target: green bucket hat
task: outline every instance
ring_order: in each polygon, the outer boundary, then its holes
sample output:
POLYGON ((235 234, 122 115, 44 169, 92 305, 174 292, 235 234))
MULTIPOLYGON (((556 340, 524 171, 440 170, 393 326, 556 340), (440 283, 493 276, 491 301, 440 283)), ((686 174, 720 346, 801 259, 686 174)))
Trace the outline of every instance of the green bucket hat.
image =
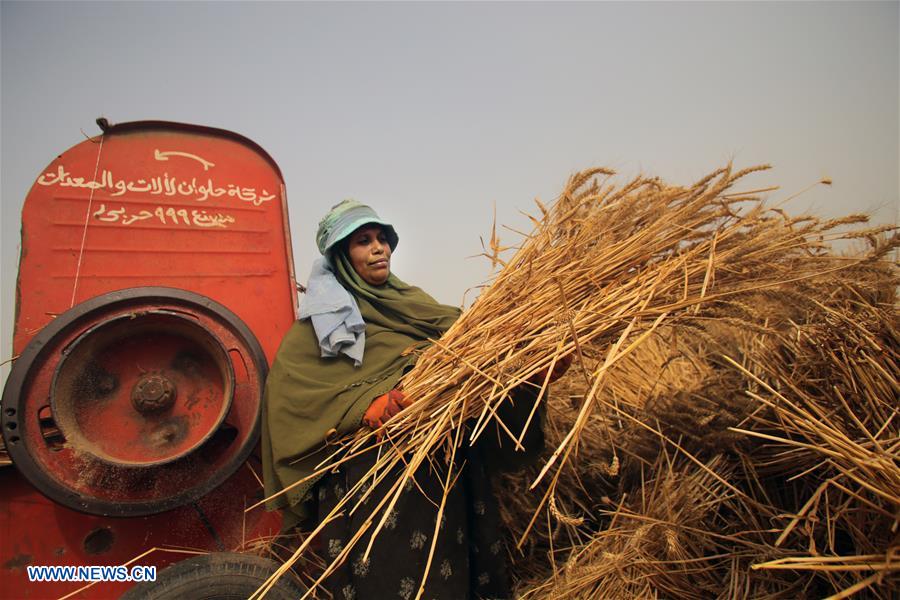
POLYGON ((316 238, 317 247, 323 256, 327 256, 334 246, 361 226, 371 223, 381 225, 383 228, 392 251, 396 249, 399 238, 393 226, 379 217, 372 208, 351 199, 346 199, 334 206, 319 223, 316 238))

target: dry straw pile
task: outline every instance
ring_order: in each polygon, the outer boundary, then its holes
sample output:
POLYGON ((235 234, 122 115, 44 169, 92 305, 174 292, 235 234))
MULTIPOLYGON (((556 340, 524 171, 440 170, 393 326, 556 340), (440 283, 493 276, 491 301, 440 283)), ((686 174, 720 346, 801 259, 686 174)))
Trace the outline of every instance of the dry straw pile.
MULTIPOLYGON (((900 565, 900 418, 898 414, 897 271, 887 257, 900 243, 893 228, 863 229, 863 216, 825 222, 809 218, 794 219, 757 201, 752 192, 733 192, 734 183, 762 167, 736 172, 720 169, 688 188, 642 177, 617 186, 606 169, 575 174, 550 209, 543 206, 508 263, 495 236, 490 257, 503 267, 469 311, 423 355, 403 383, 407 394, 418 401, 387 425, 373 478, 400 464, 408 476, 429 460, 454 460, 457 450, 490 430, 516 444, 524 433, 510 428, 495 414, 512 390, 568 354, 575 359, 568 375, 548 393, 545 381, 536 402, 546 406, 547 452, 532 473, 507 478, 502 498, 518 595, 527 598, 842 598, 859 591, 879 599, 897 593, 900 565), (830 241, 856 237, 866 248, 846 257, 831 252, 830 241)), ((322 467, 327 470, 372 440, 355 439, 344 444, 322 467)), ((403 487, 402 477, 387 495, 368 505, 391 506, 403 487)), ((369 526, 377 531, 384 523, 376 517, 369 526)))

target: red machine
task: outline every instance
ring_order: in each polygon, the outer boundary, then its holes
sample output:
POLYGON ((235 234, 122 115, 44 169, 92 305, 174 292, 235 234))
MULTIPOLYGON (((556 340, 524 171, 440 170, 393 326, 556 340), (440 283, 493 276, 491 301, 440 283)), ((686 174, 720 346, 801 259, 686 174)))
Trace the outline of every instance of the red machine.
MULTIPOLYGON (((284 333, 296 317, 297 302, 284 185, 278 166, 260 147, 244 137, 226 131, 166 122, 136 122, 111 126, 101 119, 102 134, 78 144, 58 157, 39 175, 24 204, 13 347, 14 363, 2 397, 2 430, 9 466, 0 466, 0 598, 59 598, 86 586, 77 582, 29 582, 27 565, 122 565, 129 563, 162 567, 186 558, 172 549, 240 551, 249 541, 278 533, 280 518, 261 509, 243 512, 262 498, 257 447, 263 386, 268 367, 284 333)), ((116 598, 133 583, 98 583, 75 598, 116 598)))

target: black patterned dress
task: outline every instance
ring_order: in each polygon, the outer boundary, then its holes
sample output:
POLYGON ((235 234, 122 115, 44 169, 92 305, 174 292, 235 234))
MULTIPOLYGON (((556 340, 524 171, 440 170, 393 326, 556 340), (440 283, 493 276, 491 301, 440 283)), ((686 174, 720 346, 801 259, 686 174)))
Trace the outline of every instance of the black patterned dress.
MULTIPOLYGON (((507 470, 533 458, 544 444, 540 425, 531 428, 525 440, 527 453, 510 453, 509 448, 497 443, 499 436, 484 436, 486 441, 464 451, 464 467, 447 497, 422 598, 428 600, 503 599, 512 597, 507 568, 508 551, 500 529, 499 509, 492 489, 490 472, 507 470)), ((370 538, 368 534, 355 544, 340 567, 325 581, 324 586, 335 600, 411 600, 417 596, 427 565, 446 476, 446 464, 430 464, 421 466, 413 481, 408 480, 398 501, 377 537, 367 560, 363 558, 370 538)), ((356 498, 351 499, 343 515, 327 524, 318 537, 318 548, 328 562, 337 558, 352 537, 372 515, 372 510, 402 473, 400 467, 382 481, 367 502, 351 514, 346 514, 356 503, 356 498)), ((375 452, 368 452, 321 479, 313 491, 313 499, 319 519, 324 519, 352 487, 369 472, 376 458, 375 452)), ((516 410, 503 421, 512 425, 523 410, 530 410, 529 393, 518 393, 516 410)), ((373 519, 373 529, 383 515, 380 511, 373 519)))

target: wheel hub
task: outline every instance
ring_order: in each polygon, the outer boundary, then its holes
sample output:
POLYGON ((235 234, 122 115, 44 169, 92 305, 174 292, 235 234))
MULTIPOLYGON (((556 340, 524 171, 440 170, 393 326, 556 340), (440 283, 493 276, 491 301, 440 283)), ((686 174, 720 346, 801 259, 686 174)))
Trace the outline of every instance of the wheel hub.
POLYGON ((164 375, 155 373, 144 376, 137 382, 132 390, 131 399, 134 407, 139 413, 148 414, 161 412, 172 407, 176 398, 176 389, 171 380, 164 375))

